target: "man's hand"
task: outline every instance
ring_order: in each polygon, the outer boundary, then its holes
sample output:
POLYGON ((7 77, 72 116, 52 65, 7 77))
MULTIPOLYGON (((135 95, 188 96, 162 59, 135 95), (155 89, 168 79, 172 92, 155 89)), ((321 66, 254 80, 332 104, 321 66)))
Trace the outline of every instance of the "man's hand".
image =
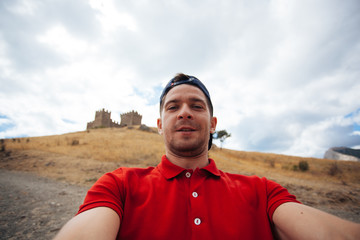
POLYGON ((304 239, 308 240, 315 239, 360 239, 360 224, 353 223, 305 205, 289 202, 281 205, 276 209, 273 215, 273 221, 275 225, 275 231, 280 239, 304 239))
POLYGON ((105 207, 97 207, 99 208, 94 208, 81 213, 70 220, 60 231, 54 239, 54 240, 71 239, 86 239, 88 240, 95 239, 99 240, 104 239, 116 239, 120 225, 120 219, 117 213, 113 210, 109 208, 105 207))

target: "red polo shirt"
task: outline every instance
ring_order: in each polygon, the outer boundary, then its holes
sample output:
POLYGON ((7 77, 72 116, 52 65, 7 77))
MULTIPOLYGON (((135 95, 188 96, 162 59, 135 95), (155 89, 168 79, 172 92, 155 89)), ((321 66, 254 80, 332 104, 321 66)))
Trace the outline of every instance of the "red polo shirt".
POLYGON ((226 173, 218 170, 213 160, 209 158, 210 164, 203 168, 194 170, 184 169, 171 163, 164 155, 161 162, 157 167, 141 168, 120 168, 101 177, 88 192, 84 202, 81 206, 78 213, 97 207, 103 206, 108 207, 117 212, 121 220, 121 224, 117 239, 265 239, 272 239, 272 215, 276 208, 284 202, 298 202, 295 197, 277 183, 263 178, 226 173))

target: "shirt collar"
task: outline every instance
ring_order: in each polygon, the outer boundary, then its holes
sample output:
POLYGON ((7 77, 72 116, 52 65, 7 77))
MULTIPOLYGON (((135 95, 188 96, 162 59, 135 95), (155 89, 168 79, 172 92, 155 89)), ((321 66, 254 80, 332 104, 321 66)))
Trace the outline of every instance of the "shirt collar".
MULTIPOLYGON (((161 162, 157 167, 161 173, 166 179, 170 179, 175 177, 187 169, 185 169, 172 163, 167 159, 166 155, 163 155, 161 161, 161 162)), ((217 168, 214 160, 209 158, 209 164, 203 168, 199 169, 201 170, 205 170, 214 176, 220 177, 220 172, 217 168)))

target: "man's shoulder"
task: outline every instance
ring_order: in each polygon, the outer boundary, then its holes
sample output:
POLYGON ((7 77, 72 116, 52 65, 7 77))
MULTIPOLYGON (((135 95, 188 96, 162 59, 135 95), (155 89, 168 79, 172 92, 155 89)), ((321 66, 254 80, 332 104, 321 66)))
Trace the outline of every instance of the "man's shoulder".
POLYGON ((233 182, 238 182, 244 184, 252 184, 250 185, 257 184, 267 184, 272 181, 267 179, 266 177, 260 177, 256 175, 245 175, 241 174, 233 173, 226 172, 219 170, 220 173, 222 178, 226 181, 233 182))
POLYGON ((266 178, 264 177, 260 177, 256 175, 248 175, 235 173, 227 172, 220 170, 218 171, 220 172, 222 177, 226 177, 232 179, 239 179, 252 181, 256 181, 266 178))
POLYGON ((151 166, 149 167, 144 168, 138 167, 120 167, 112 171, 105 174, 105 175, 112 176, 118 178, 138 177, 142 177, 157 174, 158 172, 156 169, 156 167, 151 166))

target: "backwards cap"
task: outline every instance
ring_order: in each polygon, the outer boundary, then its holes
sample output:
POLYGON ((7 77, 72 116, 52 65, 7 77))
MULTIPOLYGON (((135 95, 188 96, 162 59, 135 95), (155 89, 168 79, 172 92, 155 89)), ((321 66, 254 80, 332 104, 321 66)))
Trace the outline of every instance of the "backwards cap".
POLYGON ((210 105, 210 109, 211 111, 213 110, 213 106, 211 100, 210 95, 208 91, 205 86, 200 80, 193 76, 185 75, 185 76, 189 78, 185 79, 184 79, 174 82, 176 79, 176 77, 172 78, 164 88, 160 97, 160 105, 161 107, 164 96, 174 87, 183 84, 189 84, 198 87, 204 94, 208 100, 208 101, 210 105))

